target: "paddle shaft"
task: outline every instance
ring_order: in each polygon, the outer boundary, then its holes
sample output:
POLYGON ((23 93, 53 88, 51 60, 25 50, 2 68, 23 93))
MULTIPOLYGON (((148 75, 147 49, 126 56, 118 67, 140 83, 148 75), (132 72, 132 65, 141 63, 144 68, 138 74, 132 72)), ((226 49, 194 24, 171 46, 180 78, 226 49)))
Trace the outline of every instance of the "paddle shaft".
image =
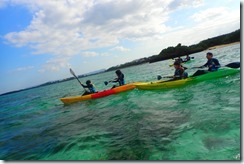
MULTIPOLYGON (((224 66, 225 67, 235 68, 239 68, 240 66, 240 62, 234 62, 230 63, 224 66)), ((200 67, 191 67, 191 69, 200 68, 204 68, 202 66, 200 67)))
POLYGON ((84 89, 85 89, 82 84, 78 78, 75 74, 73 70, 70 68, 70 72, 78 81, 83 88, 84 89))
POLYGON ((107 85, 112 82, 114 81, 112 80, 108 81, 105 81, 104 84, 107 85))

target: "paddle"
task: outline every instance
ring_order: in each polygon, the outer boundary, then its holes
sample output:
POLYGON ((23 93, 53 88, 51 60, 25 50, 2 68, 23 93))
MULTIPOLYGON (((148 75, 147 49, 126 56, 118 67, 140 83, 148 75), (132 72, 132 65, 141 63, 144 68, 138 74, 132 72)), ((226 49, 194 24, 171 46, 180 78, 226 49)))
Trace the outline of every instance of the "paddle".
POLYGON ((104 81, 104 84, 107 85, 112 82, 114 81, 112 80, 108 81, 104 81))
MULTIPOLYGON (((240 66, 240 62, 232 62, 234 63, 230 63, 224 66, 225 67, 235 68, 239 68, 240 66)), ((203 70, 197 70, 192 76, 192 77, 201 75, 206 73, 209 71, 203 70)), ((192 67, 195 68, 203 68, 201 67, 192 67)))
POLYGON ((109 85, 107 84, 111 82, 109 81, 110 82, 105 81, 104 80, 104 84, 107 85, 109 85))
MULTIPOLYGON (((225 67, 236 68, 240 68, 240 62, 233 62, 231 63, 230 63, 224 66, 225 67)), ((192 67, 189 69, 200 68, 204 68, 202 67, 192 67)))
POLYGON ((160 80, 163 78, 173 78, 173 76, 164 76, 162 77, 161 75, 157 75, 157 79, 160 80))
POLYGON ((75 74, 73 70, 70 68, 70 73, 78 80, 80 84, 83 88, 85 91, 85 89, 82 84, 78 78, 75 74))
POLYGON ((226 65, 225 66, 225 67, 236 68, 240 68, 240 62, 234 62, 230 63, 226 65))

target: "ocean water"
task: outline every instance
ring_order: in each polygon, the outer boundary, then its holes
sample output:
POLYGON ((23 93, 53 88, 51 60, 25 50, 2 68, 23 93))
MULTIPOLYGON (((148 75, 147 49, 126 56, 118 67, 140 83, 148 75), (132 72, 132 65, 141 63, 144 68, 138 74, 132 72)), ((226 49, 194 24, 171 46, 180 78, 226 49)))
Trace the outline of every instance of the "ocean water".
MULTIPOLYGON (((85 101, 69 105, 63 105, 59 98, 83 94, 83 89, 76 80, 69 81, 2 96, 0 96, 0 123, 1 127, 0 140, 0 159, 5 160, 240 160, 240 93, 240 73, 226 77, 197 83, 174 89, 147 91, 137 89, 98 99, 85 101)), ((169 66, 173 60, 169 60, 155 63, 136 66, 122 69, 127 83, 138 81, 155 81, 158 74, 164 76, 173 74, 174 68, 169 66)), ((240 60, 240 44, 211 50, 222 65, 240 60)), ((89 78, 95 84, 98 90, 102 90, 110 88, 112 84, 106 86, 103 82, 115 78, 115 73, 112 71, 79 79, 84 82, 89 78)), ((193 55, 195 60, 185 65, 189 74, 193 73, 197 70, 190 67, 204 65, 206 61, 205 55, 207 50, 193 55)))

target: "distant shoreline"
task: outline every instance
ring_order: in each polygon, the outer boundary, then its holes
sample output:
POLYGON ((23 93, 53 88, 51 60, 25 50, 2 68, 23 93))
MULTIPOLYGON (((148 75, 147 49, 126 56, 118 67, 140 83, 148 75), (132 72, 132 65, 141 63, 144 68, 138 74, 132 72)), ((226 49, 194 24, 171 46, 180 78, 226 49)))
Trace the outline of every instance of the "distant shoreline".
POLYGON ((233 45, 238 44, 240 44, 240 40, 239 42, 234 42, 232 43, 219 45, 210 47, 207 49, 205 50, 211 50, 219 48, 221 48, 233 45))

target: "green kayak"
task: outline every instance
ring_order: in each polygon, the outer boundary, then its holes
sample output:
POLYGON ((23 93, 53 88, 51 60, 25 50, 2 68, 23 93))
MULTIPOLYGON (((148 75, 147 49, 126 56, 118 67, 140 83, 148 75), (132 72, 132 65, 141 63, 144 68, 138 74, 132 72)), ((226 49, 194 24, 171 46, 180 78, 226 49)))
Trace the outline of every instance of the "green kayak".
POLYGON ((171 81, 166 81, 160 80, 152 82, 140 82, 136 84, 135 83, 136 88, 144 90, 153 90, 170 88, 174 88, 187 84, 194 82, 198 82, 208 80, 224 77, 235 74, 240 73, 240 69, 235 69, 241 66, 239 62, 234 62, 236 63, 231 63, 222 68, 221 68, 217 71, 213 72, 209 72, 201 75, 195 76, 189 76, 188 78, 179 80, 171 81))
POLYGON ((228 76, 229 75, 235 74, 240 72, 240 69, 227 68, 223 68, 219 69, 220 70, 214 72, 210 72, 205 74, 193 77, 189 77, 193 79, 193 81, 203 81, 213 79, 224 77, 228 76))

